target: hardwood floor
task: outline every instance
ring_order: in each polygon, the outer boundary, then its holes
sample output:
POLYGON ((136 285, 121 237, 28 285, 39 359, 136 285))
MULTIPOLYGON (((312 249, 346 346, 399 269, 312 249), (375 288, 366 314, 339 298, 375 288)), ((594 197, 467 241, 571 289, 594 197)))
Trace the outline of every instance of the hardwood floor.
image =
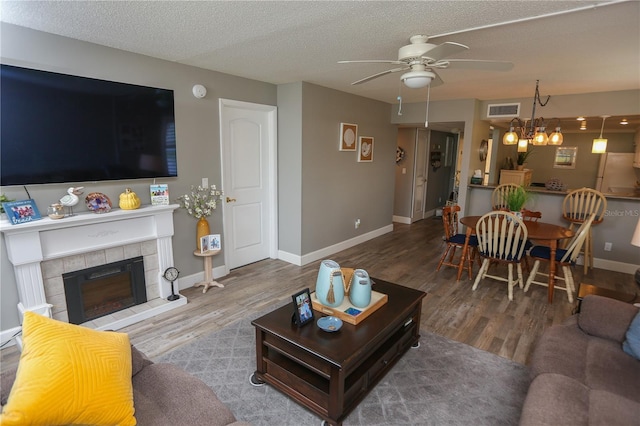
MULTIPOLYGON (((410 225, 395 224, 392 232, 338 253, 330 257, 342 266, 365 269, 374 277, 422 290, 428 293, 423 302, 421 329, 441 335, 525 364, 537 339, 546 328, 569 317, 576 304, 569 304, 565 292, 556 291, 553 304, 547 304, 547 288, 533 285, 527 293, 516 287, 513 302, 508 300, 506 283, 485 279, 474 293, 471 289, 473 281, 464 278, 457 283, 455 268, 443 267, 439 272, 435 271, 440 256, 444 249, 442 224, 440 218, 429 218, 410 225)), ((199 287, 181 291, 190 301, 185 306, 119 330, 129 334, 133 344, 153 358, 184 344, 200 336, 222 328, 252 312, 260 311, 291 301, 291 295, 308 286, 313 291, 320 261, 301 267, 278 260, 264 260, 232 271, 229 275, 219 280, 226 288, 212 288, 204 295, 199 287)), ((633 275, 598 269, 593 269, 584 277, 580 266, 573 269, 576 284, 583 282, 633 294, 637 291, 633 275)), ((16 364, 19 354, 14 346, 0 351, 1 370, 5 370, 16 364)), ((474 278, 479 266, 474 265, 474 278)))

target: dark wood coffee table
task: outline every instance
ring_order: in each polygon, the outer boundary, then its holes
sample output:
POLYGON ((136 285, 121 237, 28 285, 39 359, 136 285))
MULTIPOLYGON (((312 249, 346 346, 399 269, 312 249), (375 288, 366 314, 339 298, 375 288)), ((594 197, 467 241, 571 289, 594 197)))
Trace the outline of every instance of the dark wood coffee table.
POLYGON ((339 331, 331 333, 321 330, 315 322, 322 316, 314 310, 315 321, 300 328, 291 323, 293 304, 284 306, 253 321, 256 331, 256 347, 257 369, 251 379, 253 383, 267 383, 317 414, 332 425, 341 425, 344 419, 409 348, 418 343, 422 300, 427 293, 374 278, 374 290, 388 295, 388 302, 358 325, 353 325, 345 322, 339 331))

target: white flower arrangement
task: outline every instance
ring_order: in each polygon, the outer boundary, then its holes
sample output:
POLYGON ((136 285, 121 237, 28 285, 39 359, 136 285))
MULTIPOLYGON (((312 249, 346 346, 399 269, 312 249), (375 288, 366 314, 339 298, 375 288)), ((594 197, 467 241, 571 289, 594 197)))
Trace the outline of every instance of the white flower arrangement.
POLYGON ((187 213, 197 219, 210 216, 217 207, 217 203, 221 198, 223 191, 217 190, 216 185, 212 185, 209 187, 195 186, 191 185, 191 192, 180 197, 177 200, 180 206, 186 209, 187 213))

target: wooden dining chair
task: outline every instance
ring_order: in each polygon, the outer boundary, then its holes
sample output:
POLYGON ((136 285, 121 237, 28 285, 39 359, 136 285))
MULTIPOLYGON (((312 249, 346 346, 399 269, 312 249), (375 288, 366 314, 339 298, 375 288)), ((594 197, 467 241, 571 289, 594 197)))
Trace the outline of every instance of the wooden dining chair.
MULTIPOLYGON (((563 276, 554 276, 555 280, 554 290, 558 289, 566 291, 569 303, 573 303, 573 294, 576 290, 571 268, 574 265, 583 245, 586 241, 590 229, 596 215, 592 212, 581 225, 570 241, 566 249, 558 249, 555 254, 557 265, 562 267, 563 276), (557 286, 558 280, 564 281, 564 287, 557 286)), ((549 246, 537 245, 531 248, 529 254, 535 261, 533 267, 525 285, 524 292, 527 292, 532 283, 547 287, 549 274, 539 272, 540 262, 545 261, 549 262, 550 258, 550 250, 549 246), (548 278, 544 281, 535 281, 536 275, 541 275, 548 278)))
POLYGON ((512 213, 504 211, 493 211, 482 216, 476 224, 476 235, 478 239, 478 252, 483 261, 475 280, 472 290, 476 290, 480 281, 487 277, 497 280, 507 282, 509 300, 513 300, 513 289, 517 283, 521 289, 524 285, 521 262, 524 255, 524 249, 528 234, 526 226, 522 220, 512 213), (507 279, 501 276, 488 274, 489 265, 494 262, 508 265, 508 275, 507 279), (518 278, 514 280, 513 268, 515 264, 518 278))
MULTIPOLYGON (((435 271, 439 271, 442 265, 458 268, 463 259, 462 252, 467 234, 459 233, 458 213, 461 207, 457 205, 452 205, 443 207, 443 212, 442 219, 445 232, 445 239, 446 247, 441 257, 435 271), (454 261, 456 249, 460 248, 460 256, 457 261, 454 261)), ((477 252, 477 238, 472 235, 469 241, 467 251, 464 257, 467 263, 466 269, 470 280, 472 277, 472 271, 474 259, 478 257, 477 252)))
POLYGON ((584 260, 584 273, 588 273, 588 268, 593 268, 593 254, 592 227, 602 222, 607 208, 607 201, 604 195, 599 191, 589 188, 582 188, 570 192, 565 196, 562 206, 562 214, 564 219, 570 222, 569 230, 572 230, 580 226, 589 217, 591 213, 595 213, 595 217, 589 230, 583 246, 584 260))
MULTIPOLYGON (((526 222, 529 221, 537 222, 542 217, 542 213, 538 211, 533 211, 526 209, 522 209, 521 213, 522 217, 522 220, 526 222)), ((528 273, 530 270, 527 255, 528 251, 535 245, 541 243, 528 239, 527 239, 525 243, 525 254, 524 258, 525 268, 528 273)))
POLYGON ((522 186, 512 183, 499 184, 492 192, 491 204, 493 210, 509 209, 506 201, 508 194, 517 190, 522 186))

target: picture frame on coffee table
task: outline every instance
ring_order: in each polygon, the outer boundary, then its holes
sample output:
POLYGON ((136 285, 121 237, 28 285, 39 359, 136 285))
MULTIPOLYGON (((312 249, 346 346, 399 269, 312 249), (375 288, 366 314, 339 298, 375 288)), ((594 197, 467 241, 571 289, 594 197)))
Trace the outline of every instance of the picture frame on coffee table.
POLYGON ((292 296, 293 303, 294 309, 293 321, 296 325, 301 326, 305 325, 313 321, 314 317, 313 308, 309 288, 307 288, 293 295, 292 296))

